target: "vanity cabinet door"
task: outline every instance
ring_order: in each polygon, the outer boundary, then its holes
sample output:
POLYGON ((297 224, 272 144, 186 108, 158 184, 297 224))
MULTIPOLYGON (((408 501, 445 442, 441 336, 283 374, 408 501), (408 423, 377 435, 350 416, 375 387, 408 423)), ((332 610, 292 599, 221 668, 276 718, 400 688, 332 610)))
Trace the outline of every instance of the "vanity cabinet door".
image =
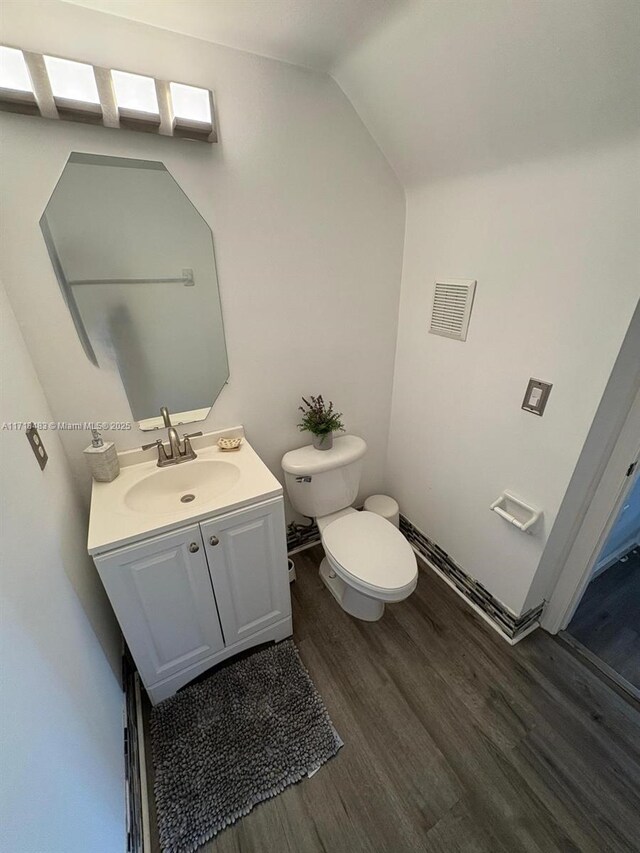
POLYGON ((290 616, 291 610, 286 547, 286 534, 282 499, 277 499, 247 510, 235 512, 201 524, 211 575, 224 635, 227 646, 237 643, 277 622, 290 616))
POLYGON ((199 525, 195 524, 172 533, 164 534, 95 558, 96 565, 143 681, 147 687, 174 674, 223 649, 224 645, 199 525))

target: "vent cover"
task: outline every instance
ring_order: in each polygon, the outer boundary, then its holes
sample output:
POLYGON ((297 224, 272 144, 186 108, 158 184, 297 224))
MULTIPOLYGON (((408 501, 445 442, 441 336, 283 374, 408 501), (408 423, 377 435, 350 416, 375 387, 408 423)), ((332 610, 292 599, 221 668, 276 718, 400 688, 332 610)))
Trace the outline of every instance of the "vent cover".
POLYGON ((476 280, 449 279, 436 282, 435 287, 430 329, 430 333, 465 341, 470 317, 476 284, 476 280))

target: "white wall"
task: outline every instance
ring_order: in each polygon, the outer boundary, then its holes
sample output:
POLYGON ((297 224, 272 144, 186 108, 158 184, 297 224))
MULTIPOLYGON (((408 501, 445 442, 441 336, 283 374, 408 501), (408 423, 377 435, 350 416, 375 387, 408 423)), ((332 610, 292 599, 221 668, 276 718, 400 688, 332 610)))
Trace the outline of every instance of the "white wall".
MULTIPOLYGON (((42 473, 22 431, 0 430, 0 434, 1 499, 2 697, 0 800, 0 850, 10 853, 121 853, 125 848, 124 830, 123 703, 121 690, 78 598, 102 626, 103 640, 116 659, 119 651, 116 633, 107 644, 110 610, 100 613, 100 601, 92 595, 91 567, 85 553, 86 522, 77 502, 63 447, 56 433, 41 433, 50 459, 42 473)), ((1 421, 51 420, 51 415, 3 288, 0 292, 0 359, 2 379, 1 421)))
POLYGON ((640 388, 640 305, 639 301, 622 344, 555 520, 524 606, 525 610, 546 598, 547 602, 542 621, 543 627, 555 632, 567 624, 566 614, 571 605, 576 603, 576 594, 582 583, 586 566, 599 546, 603 530, 610 521, 612 508, 617 502, 622 482, 630 461, 637 452, 635 424, 640 424, 637 411, 640 388))
POLYGON ((411 520, 516 613, 541 602, 559 568, 546 563, 538 573, 545 544, 640 294, 638 146, 640 87, 640 20, 634 0, 543 0, 539 2, 411 0, 340 63, 334 74, 407 188, 407 223, 388 462, 390 488, 411 520), (466 344, 427 334, 434 282, 438 277, 478 279, 476 299, 466 344), (545 523, 534 536, 521 535, 488 509, 505 487, 544 509, 545 523), (554 383, 548 408, 542 419, 519 409, 530 376, 554 383))
MULTIPOLYGON (((309 441, 296 431, 298 398, 303 394, 321 393, 344 412, 347 429, 366 438, 370 448, 362 486, 364 494, 383 489, 404 230, 404 195, 391 170, 337 85, 327 76, 62 3, 11 1, 3 3, 3 39, 8 43, 212 88, 216 97, 222 143, 212 146, 153 137, 149 135, 2 114, 3 157, 12 167, 2 170, 3 228, 1 250, 5 284, 56 420, 72 421, 132 419, 118 376, 94 369, 85 358, 61 297, 37 223, 69 153, 73 150, 162 160, 210 225, 214 236, 231 378, 202 428, 207 430, 244 422, 250 440, 277 476, 282 452, 309 441)), ((76 473, 89 488, 80 455, 86 436, 68 432, 61 437, 76 473)), ((149 436, 136 431, 115 437, 120 448, 142 444, 149 436)))
POLYGON ((631 179, 638 150, 631 144, 590 154, 584 153, 429 186, 409 193, 407 237, 389 458, 390 480, 408 516, 514 611, 521 609, 555 517, 640 292, 633 272, 637 265, 637 188, 631 179), (478 278, 478 288, 466 344, 426 334, 434 283, 437 276, 478 278), (545 510, 545 524, 534 536, 524 536, 487 509, 505 487, 545 510), (544 417, 539 419, 519 407, 530 375, 555 384, 544 417))
POLYGON ((578 152, 475 176, 426 185, 408 193, 407 231, 389 454, 389 480, 407 516, 512 610, 521 611, 555 518, 640 293, 637 279, 640 220, 638 215, 637 146, 627 143, 592 152, 578 152), (427 334, 434 284, 438 277, 475 278, 478 282, 467 342, 463 343, 427 334), (545 522, 535 535, 524 535, 489 511, 489 505, 506 488, 544 510, 545 522), (548 405, 542 419, 520 409, 529 376, 554 383, 548 405))

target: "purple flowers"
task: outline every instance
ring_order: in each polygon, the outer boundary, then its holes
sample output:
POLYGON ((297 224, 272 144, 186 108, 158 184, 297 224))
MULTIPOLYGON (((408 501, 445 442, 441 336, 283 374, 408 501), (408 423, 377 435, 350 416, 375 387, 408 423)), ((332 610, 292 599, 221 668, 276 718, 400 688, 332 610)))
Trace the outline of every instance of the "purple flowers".
POLYGON ((342 413, 334 411, 333 402, 329 402, 327 407, 321 394, 316 397, 311 395, 309 400, 302 398, 304 406, 299 406, 299 410, 304 414, 298 428, 302 431, 308 431, 317 436, 325 436, 337 431, 344 431, 344 426, 341 419, 342 413))

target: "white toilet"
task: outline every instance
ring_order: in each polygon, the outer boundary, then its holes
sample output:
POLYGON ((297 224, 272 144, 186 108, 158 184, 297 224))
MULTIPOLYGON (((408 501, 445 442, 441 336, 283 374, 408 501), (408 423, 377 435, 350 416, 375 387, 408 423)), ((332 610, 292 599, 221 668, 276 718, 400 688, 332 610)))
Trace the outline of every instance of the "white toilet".
POLYGON ((408 597, 416 587, 418 574, 416 557, 409 543, 394 525, 379 515, 366 511, 358 512, 351 505, 357 496, 366 446, 365 441, 357 436, 346 435, 335 439, 332 449, 320 452, 311 445, 285 453, 282 463, 288 495, 294 508, 305 516, 315 518, 320 531, 325 554, 319 569, 320 577, 344 610, 354 616, 367 621, 376 621, 383 616, 385 602, 398 602, 408 597))

